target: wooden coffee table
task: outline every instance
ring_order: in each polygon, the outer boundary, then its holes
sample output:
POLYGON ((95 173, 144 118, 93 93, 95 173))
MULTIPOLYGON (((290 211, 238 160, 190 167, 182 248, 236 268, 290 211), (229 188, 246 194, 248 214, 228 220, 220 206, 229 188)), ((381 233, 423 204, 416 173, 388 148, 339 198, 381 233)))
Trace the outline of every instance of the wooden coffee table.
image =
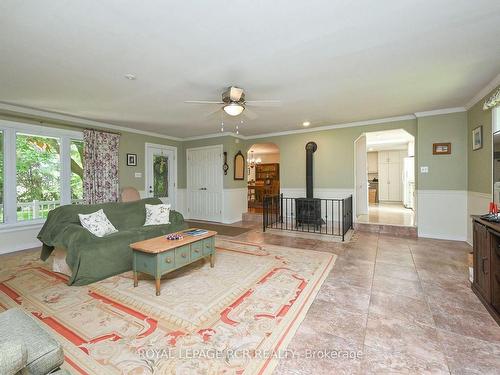
POLYGON ((184 238, 180 240, 168 240, 165 235, 134 243, 129 245, 133 250, 133 264, 134 288, 138 286, 138 272, 149 274, 155 278, 156 286, 156 295, 160 296, 160 288, 161 276, 167 273, 171 272, 200 259, 208 257, 210 260, 210 266, 214 268, 215 254, 215 236, 218 232, 210 231, 200 236, 190 236, 183 232, 197 228, 192 228, 177 233, 182 234, 184 238))

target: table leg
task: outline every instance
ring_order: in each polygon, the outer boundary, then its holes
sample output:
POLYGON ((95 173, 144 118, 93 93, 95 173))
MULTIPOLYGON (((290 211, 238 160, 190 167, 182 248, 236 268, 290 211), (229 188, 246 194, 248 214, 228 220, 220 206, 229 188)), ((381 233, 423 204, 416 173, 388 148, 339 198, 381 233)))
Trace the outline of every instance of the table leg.
POLYGON ((134 287, 137 287, 138 285, 138 274, 135 270, 133 273, 134 287))
POLYGON ((211 253, 213 254, 210 254, 210 267, 212 268, 214 267, 215 259, 215 253, 211 253))
POLYGON ((160 287, 161 277, 157 277, 155 278, 156 286, 156 296, 159 296, 160 294, 160 287))

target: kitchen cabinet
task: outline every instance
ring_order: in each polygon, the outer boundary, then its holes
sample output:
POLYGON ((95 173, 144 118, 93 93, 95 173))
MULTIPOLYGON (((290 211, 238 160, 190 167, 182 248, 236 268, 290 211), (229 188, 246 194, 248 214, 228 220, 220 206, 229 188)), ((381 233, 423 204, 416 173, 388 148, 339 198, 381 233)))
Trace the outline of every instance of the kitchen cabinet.
POLYGON ((367 164, 368 174, 374 174, 378 173, 378 153, 376 152, 368 152, 367 155, 367 164))
POLYGON ((379 201, 402 201, 402 162, 401 157, 403 153, 398 150, 391 150, 389 151, 382 151, 378 152, 378 168, 379 190, 379 201))

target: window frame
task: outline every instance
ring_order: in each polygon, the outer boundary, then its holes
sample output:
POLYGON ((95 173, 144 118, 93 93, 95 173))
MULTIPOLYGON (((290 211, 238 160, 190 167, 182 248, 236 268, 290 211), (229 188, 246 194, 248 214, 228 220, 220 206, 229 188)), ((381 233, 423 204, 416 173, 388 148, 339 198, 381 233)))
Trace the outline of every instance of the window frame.
POLYGON ((0 224, 0 231, 21 227, 26 227, 43 224, 46 219, 38 219, 21 221, 17 221, 17 172, 16 137, 18 133, 40 136, 58 138, 60 142, 60 155, 61 167, 60 171, 61 205, 71 204, 71 160, 70 149, 72 140, 82 141, 84 132, 22 123, 0 119, 0 129, 3 133, 4 165, 4 203, 4 222, 0 224))

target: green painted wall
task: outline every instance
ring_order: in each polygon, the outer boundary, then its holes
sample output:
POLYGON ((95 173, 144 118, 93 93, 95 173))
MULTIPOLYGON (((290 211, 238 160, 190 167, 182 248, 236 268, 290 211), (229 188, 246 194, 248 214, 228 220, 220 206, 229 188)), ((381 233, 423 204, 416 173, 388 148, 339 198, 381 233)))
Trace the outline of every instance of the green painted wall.
MULTIPOLYGON (((417 166, 428 165, 431 172, 427 175, 420 175, 416 167, 418 189, 434 189, 465 190, 467 186, 467 145, 467 116, 475 116, 474 108, 468 113, 457 113, 355 127, 340 128, 314 132, 267 137, 244 141, 231 136, 226 136, 181 142, 133 133, 123 132, 120 141, 120 186, 133 186, 139 190, 144 190, 144 155, 146 142, 174 146, 178 148, 177 170, 178 174, 178 188, 186 188, 186 149, 221 144, 228 155, 229 170, 223 181, 224 189, 239 188, 246 188, 246 179, 238 182, 233 179, 234 155, 240 150, 245 156, 248 149, 255 143, 274 142, 280 149, 280 169, 281 187, 286 188, 305 188, 305 144, 309 141, 315 141, 318 145, 318 150, 315 154, 314 161, 315 166, 314 183, 315 188, 354 189, 354 141, 362 134, 367 132, 397 129, 403 129, 415 136, 417 161, 417 166), (432 156, 432 146, 433 142, 452 142, 452 156, 432 156), (138 167, 126 167, 126 153, 134 153, 138 155, 138 167), (143 173, 141 178, 133 177, 136 172, 143 173)), ((82 128, 75 125, 44 121, 43 126, 59 127, 77 130, 82 128)), ((41 125, 39 120, 1 115, 2 118, 41 125)), ((469 156, 469 170, 474 163, 482 163, 483 158, 477 161, 469 156)), ((489 187, 490 179, 482 185, 489 187)), ((489 133, 485 121, 485 135, 489 133)), ((491 118, 488 124, 491 130, 491 118)), ((471 185, 469 172, 469 187, 471 185)), ((487 137, 484 144, 488 144, 487 137)))
POLYGON ((322 131, 254 139, 247 141, 247 150, 252 144, 271 142, 275 143, 280 149, 280 182, 282 188, 305 188, 305 146, 307 142, 312 141, 317 142, 318 148, 314 155, 314 188, 353 189, 354 185, 354 141, 362 134, 367 132, 396 129, 404 129, 416 137, 417 133, 417 120, 405 120, 357 127, 340 128, 322 131))
MULTIPOLYGON (((121 132, 119 152, 119 179, 121 188, 129 186, 143 191, 145 187, 144 171, 145 167, 145 142, 164 145, 168 145, 178 147, 178 155, 181 151, 181 143, 173 140, 126 132, 121 132), (137 167, 131 167, 126 165, 126 153, 134 153, 138 155, 138 163, 137 167), (142 178, 135 178, 135 172, 141 172, 142 178)), ((43 120, 42 124, 39 119, 27 118, 5 114, 1 114, 0 119, 20 122, 29 124, 80 131, 84 129, 80 126, 77 126, 69 124, 43 120)), ((184 170, 178 166, 178 180, 182 182, 181 178, 185 179, 184 170)))
POLYGON ((483 111, 483 107, 485 100, 489 98, 500 86, 499 86, 489 93, 481 100, 468 110, 467 114, 468 118, 468 159, 467 163, 468 175, 468 190, 471 191, 490 194, 492 191, 492 177, 491 173, 492 167, 492 110, 483 111), (472 130, 479 126, 483 126, 483 147, 475 151, 472 150, 472 130))
POLYGON ((467 172, 466 168, 467 160, 467 113, 464 112, 432 116, 418 118, 417 123, 418 131, 417 144, 418 166, 429 166, 429 173, 421 175, 419 167, 416 173, 419 177, 419 184, 418 188, 421 190, 467 190, 467 172), (452 151, 450 155, 433 155, 432 150, 433 143, 448 143, 449 141, 452 145, 452 151))
POLYGON ((246 155, 248 148, 243 140, 241 140, 232 136, 224 136, 220 137, 210 138, 190 141, 184 141, 182 144, 182 160, 179 156, 179 168, 184 171, 182 178, 179 174, 179 187, 186 188, 186 176, 185 172, 186 168, 186 150, 189 148, 194 148, 223 144, 223 151, 227 152, 227 161, 229 168, 227 175, 223 176, 223 187, 226 189, 243 188, 247 188, 246 175, 246 169, 245 172, 245 176, 244 180, 234 180, 234 157, 238 151, 241 151, 246 159, 246 155))

